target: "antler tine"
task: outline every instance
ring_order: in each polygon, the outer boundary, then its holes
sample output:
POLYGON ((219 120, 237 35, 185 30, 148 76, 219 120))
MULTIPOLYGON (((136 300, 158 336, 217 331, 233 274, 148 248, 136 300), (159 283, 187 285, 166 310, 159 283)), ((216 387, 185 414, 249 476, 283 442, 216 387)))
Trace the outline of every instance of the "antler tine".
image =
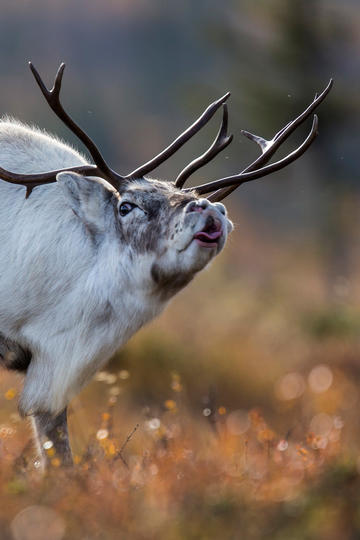
POLYGON ((208 123, 215 113, 229 97, 230 93, 228 92, 222 97, 210 105, 196 121, 179 136, 166 148, 156 156, 127 175, 125 178, 134 179, 143 177, 146 174, 152 171, 174 154, 178 150, 192 137, 206 124, 208 123))
POLYGON ((263 138, 245 130, 241 130, 241 133, 249 139, 255 142, 260 146, 262 153, 266 151, 269 146, 270 142, 267 140, 263 138))
POLYGON ((0 167, 0 179, 18 185, 22 185, 26 187, 26 198, 28 198, 34 188, 37 186, 55 182, 57 174, 64 172, 75 172, 84 176, 91 175, 102 176, 102 172, 94 165, 83 166, 78 166, 56 170, 50 171, 45 173, 23 174, 11 172, 0 167))
MULTIPOLYGON (((260 147, 262 152, 260 156, 240 173, 240 175, 235 175, 234 177, 239 178, 241 174, 244 174, 256 170, 266 164, 285 140, 294 132, 297 127, 303 123, 320 104, 323 101, 330 91, 333 85, 333 79, 330 79, 328 84, 321 94, 316 94, 314 99, 308 107, 296 118, 280 129, 275 135, 272 140, 266 141, 268 140, 243 130, 242 133, 247 137, 257 143, 260 147)), ((224 188, 221 192, 215 192, 207 198, 212 201, 217 201, 222 200, 235 190, 243 182, 240 182, 230 187, 224 188)), ((214 190, 210 189, 209 192, 214 190)))
POLYGON ((187 165, 180 173, 176 179, 175 183, 175 187, 182 188, 188 178, 197 170, 205 165, 215 157, 220 152, 226 148, 230 144, 233 139, 233 135, 227 135, 228 123, 228 109, 226 104, 223 104, 223 113, 222 122, 218 133, 212 144, 207 151, 187 165))
MULTIPOLYGON (((220 188, 229 187, 227 186, 237 187, 243 183, 265 176, 283 168, 301 156, 309 147, 315 139, 318 134, 318 118, 316 114, 314 116, 311 130, 303 143, 295 150, 284 158, 276 162, 251 172, 246 172, 231 176, 193 188, 189 188, 184 191, 191 191, 195 189, 198 194, 201 195, 220 188)), ((217 201, 222 200, 223 197, 216 197, 212 196, 210 200, 213 201, 217 201)))
POLYGON ((29 66, 38 85, 42 93, 50 107, 53 111, 64 123, 84 144, 92 157, 97 168, 111 185, 117 189, 119 188, 119 185, 125 178, 112 170, 106 163, 100 152, 93 141, 65 111, 60 101, 60 94, 65 64, 61 63, 55 77, 53 88, 50 90, 46 87, 38 72, 32 63, 29 61, 29 66))

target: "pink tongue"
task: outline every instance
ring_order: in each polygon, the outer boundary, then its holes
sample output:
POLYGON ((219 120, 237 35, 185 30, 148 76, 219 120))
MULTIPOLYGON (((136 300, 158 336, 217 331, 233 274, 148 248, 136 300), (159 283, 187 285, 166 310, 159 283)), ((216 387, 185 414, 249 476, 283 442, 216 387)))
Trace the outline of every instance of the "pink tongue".
POLYGON ((207 232, 201 231, 197 233, 196 233, 194 237, 195 238, 201 240, 215 240, 219 238, 221 236, 222 232, 221 231, 207 232))

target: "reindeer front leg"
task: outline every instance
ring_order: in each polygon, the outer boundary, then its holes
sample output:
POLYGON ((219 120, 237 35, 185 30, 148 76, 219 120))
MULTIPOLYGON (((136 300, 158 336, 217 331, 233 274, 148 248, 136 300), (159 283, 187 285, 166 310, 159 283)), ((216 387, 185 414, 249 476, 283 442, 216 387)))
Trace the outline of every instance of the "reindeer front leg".
POLYGON ((35 436, 37 442, 39 454, 41 456, 43 468, 46 469, 50 463, 50 460, 54 458, 58 458, 63 466, 71 466, 73 463, 72 455, 69 442, 67 422, 67 407, 61 413, 55 416, 50 413, 42 413, 36 414, 32 417, 35 436), (46 448, 46 443, 50 441, 54 445, 50 447, 56 452, 50 458, 47 453, 46 448))

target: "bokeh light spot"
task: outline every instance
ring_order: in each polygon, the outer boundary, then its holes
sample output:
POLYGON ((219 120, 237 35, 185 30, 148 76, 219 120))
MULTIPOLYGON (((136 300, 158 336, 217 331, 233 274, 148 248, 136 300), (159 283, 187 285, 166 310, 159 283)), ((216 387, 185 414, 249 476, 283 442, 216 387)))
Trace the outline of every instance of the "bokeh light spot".
POLYGON ((312 369, 309 375, 308 379, 309 385, 312 391, 316 393, 320 393, 324 392, 329 389, 332 384, 333 380, 333 375, 331 369, 327 366, 322 364, 317 366, 312 369))
POLYGON ((17 514, 11 523, 11 530, 14 540, 60 540, 64 537, 65 531, 65 521, 56 511, 46 506, 35 505, 33 506, 28 506, 17 514))
POLYGON ((108 430, 106 429, 101 429, 97 431, 96 438, 99 440, 103 440, 107 438, 109 434, 108 430))
POLYGON ((7 390, 5 394, 5 398, 6 400, 10 400, 14 399, 17 394, 17 392, 16 388, 11 388, 7 390))
POLYGON ((305 383, 304 379, 302 375, 296 372, 292 372, 287 374, 280 379, 276 384, 275 389, 275 393, 279 400, 292 400, 297 398, 301 396, 305 389, 305 383))
POLYGON ((159 419, 157 418, 152 418, 147 422, 147 426, 150 430, 154 430, 159 429, 161 424, 159 419))
POLYGON ((176 408, 176 402, 173 400, 170 399, 166 400, 164 404, 167 410, 174 411, 176 408))
POLYGON ((333 419, 328 415, 324 413, 319 413, 312 418, 310 425, 310 429, 316 436, 327 437, 333 427, 333 419))
POLYGON ((43 448, 46 450, 48 450, 52 448, 53 446, 53 442, 50 440, 48 440, 43 443, 43 448))
POLYGON ((288 443, 287 441, 283 439, 284 440, 280 440, 277 446, 277 449, 280 451, 284 451, 288 449, 288 443))

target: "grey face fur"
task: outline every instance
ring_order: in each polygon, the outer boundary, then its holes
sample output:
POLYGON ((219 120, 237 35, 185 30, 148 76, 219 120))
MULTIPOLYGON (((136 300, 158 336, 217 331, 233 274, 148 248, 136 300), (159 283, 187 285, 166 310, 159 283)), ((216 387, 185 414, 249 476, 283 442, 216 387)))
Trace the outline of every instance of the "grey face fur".
MULTIPOLYGON (((28 200, 24 198, 24 188, 0 181, 0 355, 5 366, 26 372, 19 408, 22 415, 35 415, 35 426, 41 438, 54 431, 51 426, 66 423, 65 409, 70 400, 104 363, 141 327, 161 312, 170 298, 182 288, 221 251, 232 228, 224 206, 176 189, 172 183, 145 179, 125 183, 120 194, 102 179, 84 177, 70 171, 58 174, 56 183, 35 188, 28 200)), ((33 173, 85 164, 84 158, 56 139, 15 122, 0 122, 0 165, 16 172, 33 173)), ((60 430, 66 434, 65 424, 60 430)))
POLYGON ((122 244, 129 247, 129 257, 134 260, 143 254, 153 255, 153 261, 150 267, 150 274, 154 284, 153 294, 158 295, 163 299, 168 299, 189 282, 197 272, 201 270, 212 258, 220 252, 224 245, 228 234, 232 229, 232 225, 226 216, 226 208, 220 203, 211 204, 205 199, 201 199, 192 194, 185 193, 175 188, 171 183, 154 180, 143 180, 130 183, 122 193, 117 204, 118 216, 118 229, 122 244), (206 222, 213 219, 217 223, 221 233, 214 246, 201 244, 193 237, 199 232, 206 228, 206 222), (121 216, 120 209, 125 202, 134 207, 127 215, 121 216))

